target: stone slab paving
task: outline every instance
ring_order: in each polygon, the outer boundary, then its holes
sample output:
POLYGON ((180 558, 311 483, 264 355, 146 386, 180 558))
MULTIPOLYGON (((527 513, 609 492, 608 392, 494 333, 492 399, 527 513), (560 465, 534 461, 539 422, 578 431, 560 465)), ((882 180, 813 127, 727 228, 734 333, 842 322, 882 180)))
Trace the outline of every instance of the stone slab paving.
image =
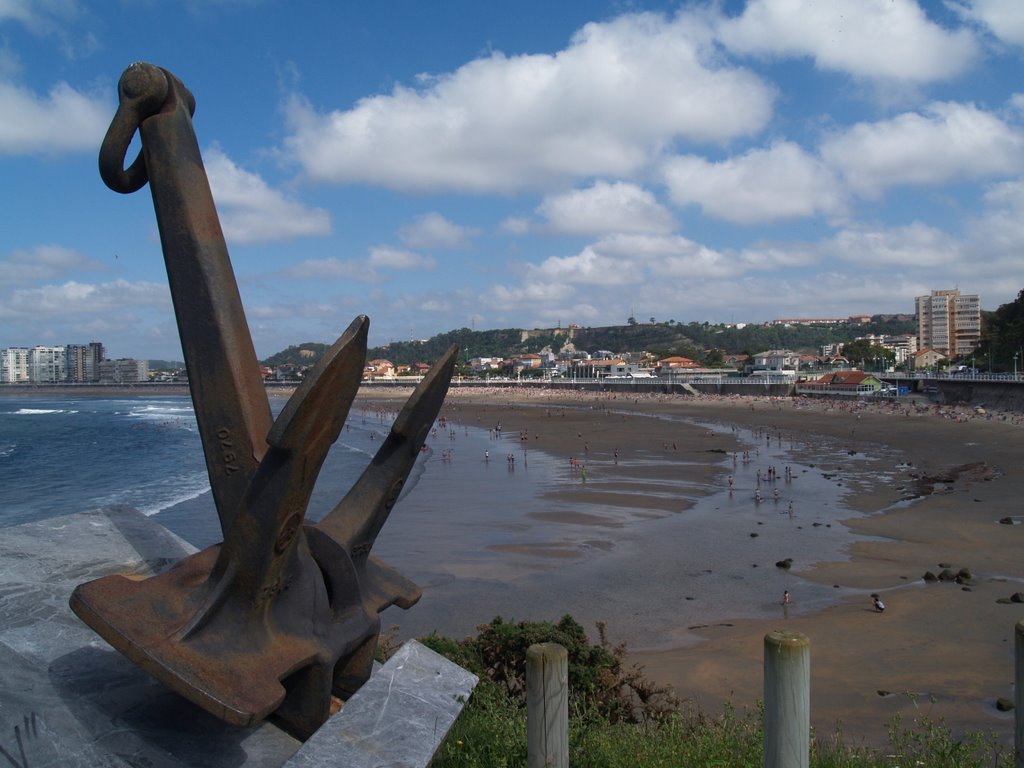
MULTIPOLYGON (((355 762, 338 754, 360 740, 371 751, 409 742, 395 755, 415 752, 412 742, 428 734, 454 709, 453 721, 476 681, 473 676, 417 643, 407 644, 305 745, 268 722, 248 729, 227 725, 158 683, 105 643, 70 611, 67 600, 77 584, 115 572, 152 576, 195 549, 134 509, 111 507, 0 529, 0 765, 34 768, 118 767, 175 768, 182 766, 229 768, 235 766, 426 765, 426 762, 355 762), (349 727, 378 734, 378 740, 349 737, 349 727)), ((442 737, 425 745, 431 755, 442 737)))

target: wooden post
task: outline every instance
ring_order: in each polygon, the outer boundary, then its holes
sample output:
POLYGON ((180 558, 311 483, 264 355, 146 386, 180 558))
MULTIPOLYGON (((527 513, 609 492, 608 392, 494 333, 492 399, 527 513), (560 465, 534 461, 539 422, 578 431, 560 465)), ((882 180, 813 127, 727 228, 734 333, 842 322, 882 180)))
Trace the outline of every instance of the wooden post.
POLYGON ((526 656, 527 737, 528 744, 528 768, 568 768, 568 657, 566 649, 557 643, 542 643, 529 646, 526 656))
POLYGON ((1024 620, 1017 622, 1015 629, 1015 677, 1014 700, 1015 736, 1015 753, 1014 764, 1015 768, 1024 768, 1024 620))
POLYGON ((786 630, 768 633, 764 639, 764 768, 808 768, 810 741, 810 656, 809 639, 802 633, 786 630))

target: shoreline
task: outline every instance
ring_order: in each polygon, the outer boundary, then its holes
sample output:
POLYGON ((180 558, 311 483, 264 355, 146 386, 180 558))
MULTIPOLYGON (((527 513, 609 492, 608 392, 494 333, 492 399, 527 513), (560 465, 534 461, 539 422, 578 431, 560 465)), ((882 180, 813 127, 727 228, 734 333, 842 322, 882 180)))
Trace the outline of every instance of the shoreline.
MULTIPOLYGON (((907 720, 944 717, 954 731, 993 730, 1001 740, 1012 740, 1013 714, 996 711, 996 697, 1013 698, 1013 635, 1015 622, 1024 618, 1024 605, 995 602, 1024 589, 1024 567, 1019 561, 1021 526, 999 524, 1000 517, 1020 518, 1024 479, 1017 476, 1024 456, 1020 415, 983 413, 964 407, 925 408, 766 398, 617 397, 605 394, 503 392, 454 394, 444 406, 449 418, 489 419, 501 413, 506 429, 526 429, 538 446, 556 456, 579 455, 588 441, 591 462, 607 461, 608 416, 627 411, 616 425, 615 438, 646 441, 653 457, 666 443, 670 419, 689 419, 688 461, 663 463, 639 480, 653 487, 654 510, 644 496, 616 499, 616 504, 635 505, 638 518, 653 518, 651 533, 664 534, 680 508, 664 514, 662 486, 668 476, 687 473, 692 483, 686 509, 720 489, 727 470, 696 455, 712 441, 720 450, 730 451, 728 432, 713 438, 700 432, 700 422, 775 436, 837 486, 854 512, 840 520, 856 537, 841 558, 805 563, 798 556, 791 571, 761 567, 758 578, 789 584, 794 603, 774 607, 775 616, 749 618, 729 605, 709 607, 708 621, 679 625, 671 643, 648 649, 630 641, 630 656, 652 680, 672 686, 681 698, 694 700, 714 715, 726 703, 753 707, 761 697, 763 636, 776 628, 803 631, 812 641, 812 724, 829 732, 841 721, 848 737, 876 745, 885 744, 887 722, 897 713, 907 720), (972 572, 967 583, 923 583, 922 574, 947 566, 972 572), (554 430, 549 408, 573 409, 568 429, 554 430), (883 615, 871 610, 869 592, 882 592, 888 608, 883 615), (836 590, 826 608, 806 596, 836 590), (847 465, 856 458, 865 466, 856 473, 847 465)), ((629 617, 630 604, 609 600, 601 617, 613 634, 624 623, 642 628, 645 612, 629 617)), ((684 600, 671 583, 652 583, 639 589, 662 594, 646 600, 684 600)), ((600 492, 571 496, 579 515, 602 503, 600 492)), ((603 598, 600 586, 560 600, 574 604, 603 598)), ((610 578, 596 565, 583 571, 597 580, 610 578)), ((693 559, 682 542, 679 559, 693 559)), ((638 539, 645 535, 642 522, 635 526, 638 539)), ((547 618, 517 613, 516 619, 547 618)), ((366 400, 387 400, 374 392, 366 400)), ((610 561, 604 552, 592 562, 610 561)))
MULTIPOLYGON (((763 636, 780 627, 804 632, 811 639, 812 724, 830 734, 841 720, 847 739, 882 746, 891 715, 944 717, 954 730, 993 730, 1004 743, 1012 740, 1013 714, 995 710, 996 697, 1013 698, 1013 625, 1024 616, 1024 605, 1004 602, 1024 587, 1024 565, 1019 562, 1024 479, 1017 470, 1024 461, 1024 415, 902 401, 864 404, 797 398, 648 395, 504 389, 450 391, 441 413, 459 434, 432 436, 415 492, 399 504, 375 551, 424 588, 424 600, 408 612, 389 610, 382 619, 409 637, 437 631, 458 638, 499 614, 510 620, 555 620, 570 612, 594 637, 594 622, 605 622, 611 642, 627 641, 631 660, 644 666, 647 676, 716 715, 725 703, 752 708, 761 697, 763 636), (965 583, 923 583, 922 574, 969 569, 965 583), (763 502, 755 502, 755 473, 772 464, 783 478, 762 484, 763 502), (870 592, 881 593, 888 609, 879 615, 870 608, 870 592), (798 470, 792 479, 781 471, 790 463, 798 470), (777 568, 777 561, 792 557, 792 568, 777 568), (735 493, 727 492, 728 475, 735 475, 735 493), (791 592, 792 605, 782 606, 783 590, 791 592), (503 453, 518 459, 506 471, 503 453)), ((408 389, 360 391, 352 411, 384 426, 409 395, 408 389)), ((141 395, 135 390, 101 391, 102 396, 141 395)))

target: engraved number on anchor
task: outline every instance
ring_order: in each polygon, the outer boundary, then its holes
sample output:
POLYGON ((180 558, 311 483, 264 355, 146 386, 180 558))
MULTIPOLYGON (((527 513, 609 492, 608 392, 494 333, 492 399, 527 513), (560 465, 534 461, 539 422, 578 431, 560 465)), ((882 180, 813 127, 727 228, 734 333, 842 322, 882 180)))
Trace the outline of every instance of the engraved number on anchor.
POLYGON ((220 449, 225 470, 229 475, 239 470, 239 467, 233 463, 237 460, 237 455, 234 450, 234 444, 231 440, 231 433, 229 429, 222 427, 217 432, 220 449))

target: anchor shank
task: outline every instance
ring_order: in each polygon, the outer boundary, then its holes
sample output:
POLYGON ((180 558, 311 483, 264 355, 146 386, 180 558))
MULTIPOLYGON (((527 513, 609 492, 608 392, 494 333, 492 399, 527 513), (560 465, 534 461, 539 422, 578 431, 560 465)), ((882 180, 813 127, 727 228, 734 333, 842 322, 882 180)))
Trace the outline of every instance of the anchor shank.
POLYGON ((266 438, 271 425, 271 414, 230 261, 181 83, 168 75, 171 93, 163 110, 141 122, 140 133, 176 317, 210 481, 223 533, 227 532, 248 485, 266 449, 266 438))

